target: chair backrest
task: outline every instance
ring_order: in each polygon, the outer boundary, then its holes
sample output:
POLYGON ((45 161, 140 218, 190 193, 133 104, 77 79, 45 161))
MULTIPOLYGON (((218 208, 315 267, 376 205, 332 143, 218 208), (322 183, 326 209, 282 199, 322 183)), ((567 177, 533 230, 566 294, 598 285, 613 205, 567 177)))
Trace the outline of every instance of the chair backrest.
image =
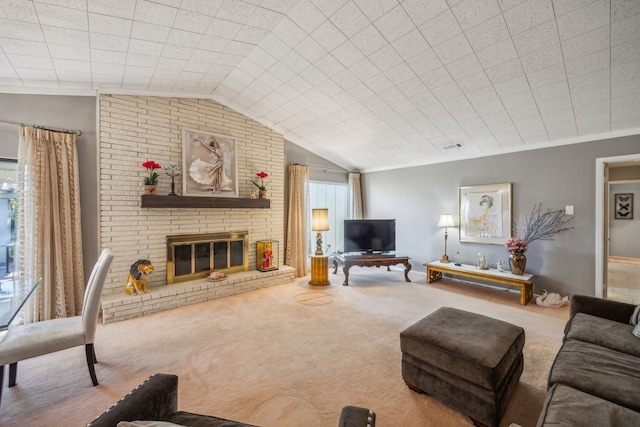
POLYGON ((104 249, 96 263, 88 280, 83 302, 82 318, 83 328, 85 336, 85 343, 92 343, 94 339, 98 314, 100 309, 100 302, 105 281, 110 267, 113 260, 113 254, 110 249, 104 249))

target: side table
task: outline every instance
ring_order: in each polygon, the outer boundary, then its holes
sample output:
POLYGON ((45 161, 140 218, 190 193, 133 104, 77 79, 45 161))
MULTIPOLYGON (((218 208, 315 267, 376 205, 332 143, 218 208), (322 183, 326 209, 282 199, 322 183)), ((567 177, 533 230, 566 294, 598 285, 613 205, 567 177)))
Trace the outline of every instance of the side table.
POLYGON ((322 255, 310 255, 311 259, 311 280, 309 281, 309 285, 316 286, 326 286, 331 284, 328 279, 329 257, 322 255))

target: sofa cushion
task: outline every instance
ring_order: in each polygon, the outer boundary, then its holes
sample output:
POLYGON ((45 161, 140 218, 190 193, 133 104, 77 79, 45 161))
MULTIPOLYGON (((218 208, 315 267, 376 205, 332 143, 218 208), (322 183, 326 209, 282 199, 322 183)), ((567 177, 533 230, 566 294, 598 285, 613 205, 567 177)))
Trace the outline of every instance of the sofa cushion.
POLYGON ((164 421, 137 420, 135 421, 120 421, 117 425, 117 427, 184 427, 177 424, 172 423, 164 421))
POLYGON ((371 427, 375 425, 376 414, 373 411, 365 408, 353 406, 344 406, 342 409, 338 427, 371 427))
POLYGON ((637 357, 586 342, 571 339, 565 342, 556 356, 549 378, 549 386, 556 384, 563 384, 584 392, 618 404, 636 411, 640 411, 640 401, 637 397, 637 392, 640 388, 640 364, 637 357))
POLYGON ((587 342, 632 355, 640 358, 640 340, 636 339, 632 334, 633 326, 626 324, 583 313, 577 313, 571 320, 565 338, 587 342))
POLYGON ((538 419, 537 427, 554 426, 593 426, 604 427, 640 425, 640 413, 631 410, 616 404, 580 391, 562 384, 555 384, 548 391, 541 414, 538 419))
POLYGON ((190 427, 256 427, 256 426, 212 416, 198 414, 182 411, 178 411, 166 420, 173 423, 190 427))
POLYGON ((628 324, 636 305, 612 300, 608 300, 596 297, 575 294, 571 296, 570 307, 570 311, 569 318, 573 318, 576 314, 580 312, 628 324))

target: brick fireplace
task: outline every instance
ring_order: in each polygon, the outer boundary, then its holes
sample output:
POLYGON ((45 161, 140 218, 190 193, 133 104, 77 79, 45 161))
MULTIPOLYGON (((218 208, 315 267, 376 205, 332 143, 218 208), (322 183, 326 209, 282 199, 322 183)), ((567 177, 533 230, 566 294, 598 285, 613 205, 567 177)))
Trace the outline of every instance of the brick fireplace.
MULTIPOLYGON (((256 242, 268 240, 285 241, 284 187, 285 173, 284 139, 282 135, 210 99, 180 98, 101 94, 99 104, 100 247, 112 249, 115 255, 103 292, 103 319, 106 323, 192 303, 236 294, 292 281, 294 272, 281 262, 279 271, 261 272, 256 270, 256 242), (269 188, 270 207, 266 208, 236 207, 142 207, 143 180, 146 170, 140 165, 147 160, 153 160, 163 166, 182 163, 182 133, 184 129, 194 129, 229 136, 236 139, 238 198, 247 198, 254 187, 252 180, 260 170, 270 173, 269 188), (176 280, 169 284, 167 237, 200 234, 232 233, 236 230, 247 231, 243 243, 243 269, 233 270, 238 266, 234 260, 228 267, 228 279, 213 283, 203 278, 176 280), (150 293, 140 296, 128 296, 123 292, 130 265, 139 259, 150 259, 155 268, 149 280, 150 293)), ((170 194, 171 179, 161 171, 157 192, 160 196, 170 194)), ((176 192, 181 194, 182 178, 176 177, 176 192)), ((284 261, 284 245, 280 245, 278 259, 284 261)), ((198 263, 202 274, 206 268, 198 263)), ((216 253, 218 248, 212 248, 209 253, 216 253)))

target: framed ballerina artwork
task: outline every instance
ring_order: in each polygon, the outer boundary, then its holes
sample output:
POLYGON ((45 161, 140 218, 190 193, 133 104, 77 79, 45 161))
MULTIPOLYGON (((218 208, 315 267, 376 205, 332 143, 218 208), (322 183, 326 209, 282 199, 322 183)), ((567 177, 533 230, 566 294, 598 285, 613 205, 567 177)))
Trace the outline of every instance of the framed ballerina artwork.
POLYGON ((236 141, 231 137, 197 130, 183 129, 183 196, 220 197, 238 197, 236 141))

